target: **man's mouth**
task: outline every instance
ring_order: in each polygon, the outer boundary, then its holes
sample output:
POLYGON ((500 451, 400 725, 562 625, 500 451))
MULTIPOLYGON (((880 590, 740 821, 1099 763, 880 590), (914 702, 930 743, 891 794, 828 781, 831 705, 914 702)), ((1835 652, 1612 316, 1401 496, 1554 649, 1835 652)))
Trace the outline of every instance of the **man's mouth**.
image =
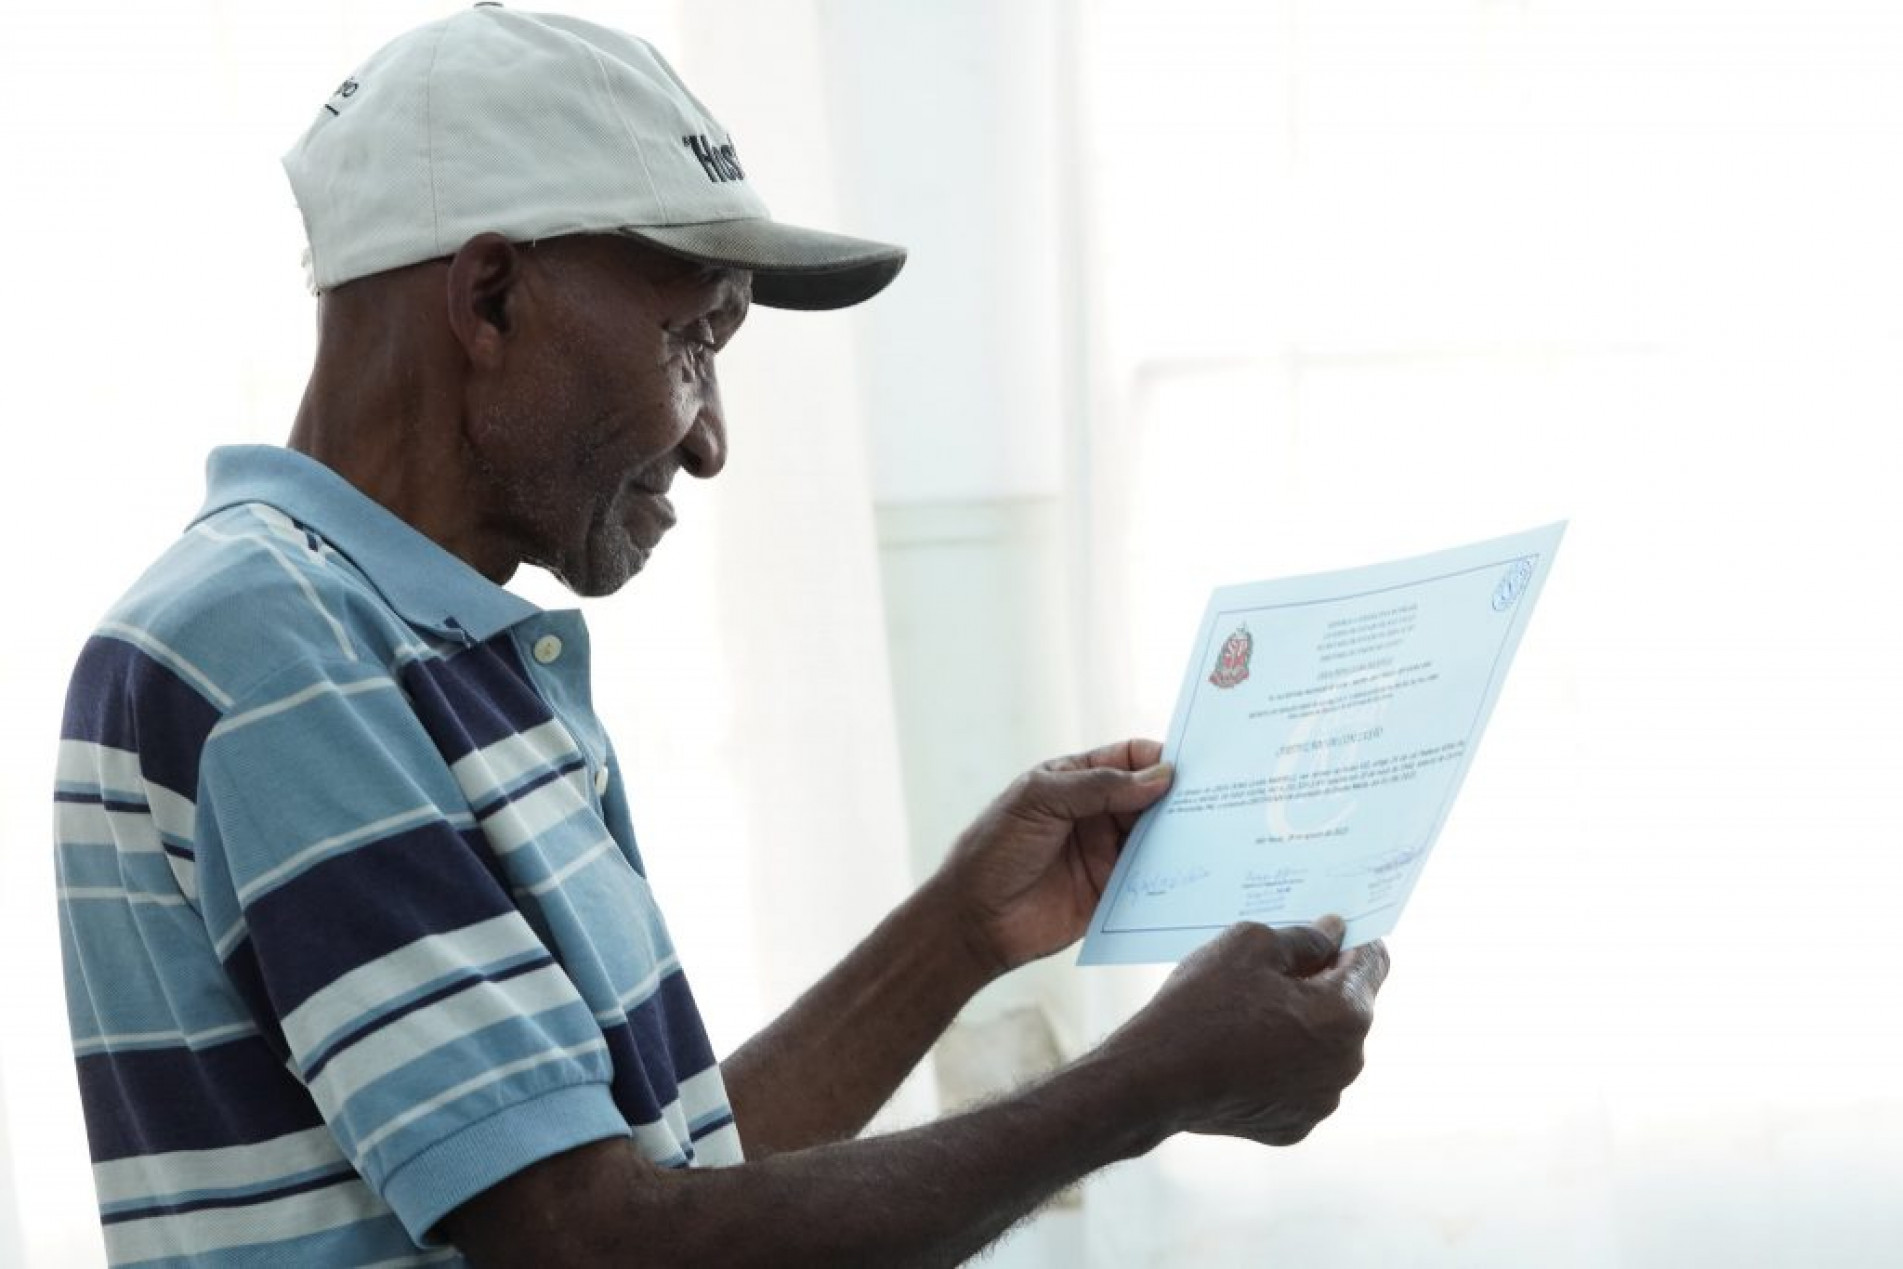
POLYGON ((639 525, 648 531, 636 535, 645 539, 648 546, 652 546, 661 536, 675 525, 677 518, 671 500, 661 491, 641 485, 630 485, 623 500, 623 521, 631 526, 639 525))

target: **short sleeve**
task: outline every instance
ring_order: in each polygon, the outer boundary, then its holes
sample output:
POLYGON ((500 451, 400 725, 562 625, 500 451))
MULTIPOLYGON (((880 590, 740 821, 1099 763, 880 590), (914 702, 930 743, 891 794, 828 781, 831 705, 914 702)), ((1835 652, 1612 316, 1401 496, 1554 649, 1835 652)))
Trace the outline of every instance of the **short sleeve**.
POLYGON ((286 670, 230 707, 207 739, 200 768, 197 836, 201 911, 225 971, 315 1102, 347 1158, 419 1242, 445 1214, 510 1175, 554 1153, 629 1131, 609 1092, 612 1064, 601 1029, 568 976, 515 906, 456 781, 395 680, 378 667, 316 665, 286 670))

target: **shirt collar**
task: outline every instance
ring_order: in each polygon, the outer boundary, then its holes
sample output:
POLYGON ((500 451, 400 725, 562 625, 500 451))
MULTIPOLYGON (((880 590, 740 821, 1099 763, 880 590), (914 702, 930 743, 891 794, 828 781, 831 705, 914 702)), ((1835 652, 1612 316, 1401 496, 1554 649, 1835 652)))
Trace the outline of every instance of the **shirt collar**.
POLYGON ((258 502, 273 506, 320 535, 355 565, 393 608, 409 622, 451 638, 482 642, 542 610, 499 586, 366 495, 333 470, 305 454, 275 446, 247 445, 215 448, 207 460, 207 497, 193 524, 235 505, 258 502))

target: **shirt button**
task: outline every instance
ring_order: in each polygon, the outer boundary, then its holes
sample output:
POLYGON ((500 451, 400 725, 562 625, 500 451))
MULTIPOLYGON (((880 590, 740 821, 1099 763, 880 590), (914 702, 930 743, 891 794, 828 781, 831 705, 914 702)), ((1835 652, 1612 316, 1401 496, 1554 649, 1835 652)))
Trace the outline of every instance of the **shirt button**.
POLYGON ((535 641, 532 647, 532 655, 537 662, 544 665, 552 664, 559 659, 563 651, 563 644, 560 638, 552 634, 543 636, 535 641))
POLYGON ((610 773, 605 764, 596 769, 594 780, 594 786, 597 794, 605 796, 610 782, 610 773))

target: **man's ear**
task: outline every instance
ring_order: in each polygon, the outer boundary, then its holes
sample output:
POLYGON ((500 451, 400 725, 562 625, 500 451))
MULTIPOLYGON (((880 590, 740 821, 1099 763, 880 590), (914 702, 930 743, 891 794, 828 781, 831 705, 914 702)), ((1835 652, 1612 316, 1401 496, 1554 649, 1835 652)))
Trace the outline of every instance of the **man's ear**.
POLYGON ((449 327, 473 366, 491 369, 501 364, 504 346, 512 328, 512 308, 518 301, 517 290, 522 279, 524 259, 517 247, 499 234, 485 233, 468 240, 449 261, 446 289, 449 327))

